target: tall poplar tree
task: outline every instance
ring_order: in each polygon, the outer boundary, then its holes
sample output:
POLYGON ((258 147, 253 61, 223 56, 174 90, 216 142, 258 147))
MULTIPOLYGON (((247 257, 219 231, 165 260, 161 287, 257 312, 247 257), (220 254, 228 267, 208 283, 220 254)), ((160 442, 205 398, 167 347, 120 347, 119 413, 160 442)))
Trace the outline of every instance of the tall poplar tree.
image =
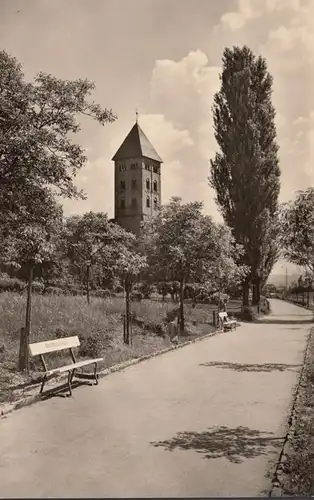
POLYGON ((273 80, 267 69, 265 58, 255 56, 249 47, 225 48, 222 61, 221 87, 214 97, 213 112, 215 137, 220 150, 211 161, 210 184, 216 191, 216 201, 225 221, 232 231, 236 241, 244 247, 244 253, 239 260, 251 269, 243 283, 243 305, 249 305, 249 287, 253 284, 253 300, 258 303, 260 287, 267 278, 276 259, 276 242, 274 238, 274 228, 277 222, 278 198, 280 187, 280 169, 278 163, 278 146, 276 142, 275 111, 271 101, 273 80))

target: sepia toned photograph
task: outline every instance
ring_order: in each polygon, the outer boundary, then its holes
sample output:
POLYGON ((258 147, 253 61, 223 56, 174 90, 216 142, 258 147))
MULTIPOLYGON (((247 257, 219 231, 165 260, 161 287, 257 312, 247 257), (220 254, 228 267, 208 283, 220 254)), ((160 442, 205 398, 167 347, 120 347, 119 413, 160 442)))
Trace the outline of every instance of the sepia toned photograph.
POLYGON ((171 498, 310 497, 314 495, 314 153, 314 0, 0 0, 0 498, 171 498))

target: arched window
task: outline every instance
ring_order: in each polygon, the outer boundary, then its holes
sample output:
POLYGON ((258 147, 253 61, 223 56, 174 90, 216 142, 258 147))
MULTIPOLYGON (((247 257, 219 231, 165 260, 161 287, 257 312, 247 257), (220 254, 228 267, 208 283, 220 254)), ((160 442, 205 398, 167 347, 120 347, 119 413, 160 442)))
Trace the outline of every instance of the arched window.
POLYGON ((150 188, 150 181, 147 177, 146 182, 146 189, 149 190, 150 188))
POLYGON ((125 199, 121 199, 121 201, 120 205, 121 209, 125 209, 125 199))
POLYGON ((135 189, 136 187, 136 179, 132 179, 132 184, 131 182, 132 189, 135 189))
POLYGON ((146 199, 146 207, 149 208, 150 208, 150 199, 148 196, 146 199))
POLYGON ((126 186, 125 180, 121 180, 120 183, 120 189, 125 190, 126 186))
POLYGON ((158 185, 157 181, 154 181, 153 186, 154 193, 155 192, 159 191, 158 190, 158 185))
POLYGON ((154 208, 157 209, 158 207, 158 202, 157 198, 154 198, 154 208))

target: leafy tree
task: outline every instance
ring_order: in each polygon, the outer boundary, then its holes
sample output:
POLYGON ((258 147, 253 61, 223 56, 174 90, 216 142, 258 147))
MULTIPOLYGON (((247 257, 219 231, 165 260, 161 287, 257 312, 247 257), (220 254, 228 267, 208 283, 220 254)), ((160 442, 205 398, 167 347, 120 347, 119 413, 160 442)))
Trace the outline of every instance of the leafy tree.
POLYGON ((125 233, 131 236, 126 240, 115 246, 115 255, 116 257, 114 267, 114 271, 117 276, 119 276, 123 285, 125 293, 125 312, 124 335, 124 342, 129 345, 132 345, 131 313, 131 298, 132 288, 134 284, 139 278, 141 272, 147 268, 147 261, 145 255, 140 254, 136 250, 135 237, 129 233, 125 233))
MULTIPOLYGON (((217 226, 210 217, 202 214, 202 203, 198 202, 183 204, 180 198, 173 198, 169 204, 162 207, 156 217, 146 223, 143 229, 143 240, 149 264, 153 273, 155 272, 158 276, 163 275, 165 281, 179 282, 179 307, 180 333, 184 334, 184 289, 187 284, 193 282, 205 282, 211 279, 219 263, 223 263, 222 253, 229 250, 223 248, 225 241, 221 227, 217 226)), ((229 238, 231 243, 232 239, 230 234, 229 238)))
POLYGON ((75 187, 74 180, 77 170, 83 166, 86 160, 83 149, 73 141, 74 135, 80 131, 80 124, 76 117, 86 115, 96 120, 101 124, 114 121, 115 117, 111 110, 103 109, 88 100, 96 85, 86 80, 64 81, 47 74, 39 73, 33 82, 26 82, 20 64, 12 57, 4 51, 0 51, 0 202, 1 206, 0 221, 0 230, 5 231, 26 224, 40 223, 44 216, 43 209, 48 194, 82 198, 83 194, 75 187))
POLYGON ((270 238, 266 244, 268 228, 276 217, 278 204, 280 170, 278 164, 275 123, 274 125, 275 111, 271 103, 272 85, 272 78, 267 69, 266 61, 261 57, 256 57, 248 47, 225 49, 223 55, 221 81, 221 87, 214 97, 213 109, 215 137, 220 149, 211 162, 210 184, 216 191, 218 205, 225 221, 230 228, 237 242, 243 246, 245 252, 237 262, 246 265, 251 269, 243 281, 243 304, 248 306, 249 289, 253 280, 257 288, 254 300, 258 300, 260 286, 272 265, 274 252, 270 238))
POLYGON ((5 264, 18 268, 24 266, 28 271, 27 301, 26 305, 25 328, 21 329, 19 360, 19 370, 28 369, 28 346, 30 335, 31 322, 32 288, 35 267, 51 260, 53 256, 55 248, 55 244, 62 224, 62 208, 51 199, 48 207, 46 207, 46 213, 50 212, 50 219, 46 218, 42 224, 38 223, 21 227, 19 231, 13 231, 2 241, 5 251, 2 255, 2 259, 5 264))
POLYGON ((127 233, 119 226, 108 221, 107 215, 103 213, 88 212, 82 216, 73 216, 68 218, 65 223, 65 239, 66 251, 71 263, 79 269, 80 273, 84 278, 86 289, 87 302, 90 303, 90 286, 92 269, 96 267, 98 271, 102 270, 102 275, 108 273, 112 273, 112 267, 117 257, 117 250, 120 250, 127 241, 134 238, 131 234, 127 233))
POLYGON ((299 191, 295 200, 283 205, 281 217, 281 241, 284 257, 291 262, 300 266, 304 266, 311 276, 314 274, 314 188, 311 187, 304 191, 299 191))

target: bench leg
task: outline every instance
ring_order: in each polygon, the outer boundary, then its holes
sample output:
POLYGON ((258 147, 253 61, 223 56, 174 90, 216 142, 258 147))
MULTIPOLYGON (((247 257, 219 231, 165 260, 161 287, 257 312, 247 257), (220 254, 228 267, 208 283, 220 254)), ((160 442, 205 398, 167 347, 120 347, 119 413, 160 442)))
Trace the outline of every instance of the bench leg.
POLYGON ((44 375, 41 386, 40 390, 40 394, 42 394, 46 380, 47 380, 47 376, 45 375, 44 375))
POLYGON ((97 367, 97 363, 95 363, 94 367, 94 371, 95 385, 98 385, 99 382, 98 381, 97 367))
POLYGON ((75 370, 73 370, 68 372, 68 383, 69 395, 72 396, 72 382, 75 370))

